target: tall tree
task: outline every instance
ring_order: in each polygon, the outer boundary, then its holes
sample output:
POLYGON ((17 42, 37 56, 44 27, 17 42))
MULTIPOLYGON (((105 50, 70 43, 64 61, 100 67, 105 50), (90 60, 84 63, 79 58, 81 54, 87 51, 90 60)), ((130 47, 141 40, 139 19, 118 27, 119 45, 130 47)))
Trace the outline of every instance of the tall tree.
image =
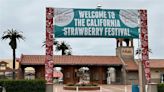
MULTIPOLYGON (((58 44, 58 40, 57 42, 54 38, 53 41, 53 45, 57 45, 58 44)), ((44 41, 42 47, 46 45, 46 41, 44 41)))
MULTIPOLYGON (((72 54, 71 50, 71 46, 65 42, 64 41, 60 42, 59 42, 54 39, 54 43, 53 44, 55 45, 56 51, 62 51, 62 55, 71 55, 72 54)), ((45 46, 46 42, 47 41, 44 41, 42 46, 45 46)))
MULTIPOLYGON (((140 55, 142 54, 142 49, 141 48, 137 48, 136 53, 135 54, 140 56, 141 57, 140 55)), ((149 51, 147 52, 152 53, 152 50, 150 49, 147 50, 149 51)))
POLYGON ((71 49, 70 45, 66 43, 63 41, 62 42, 57 44, 56 47, 57 52, 58 51, 62 51, 62 55, 71 55, 71 49))
POLYGON ((26 38, 22 36, 24 35, 20 34, 23 32, 19 32, 13 29, 9 30, 9 29, 6 31, 5 31, 1 38, 3 40, 9 39, 10 40, 9 44, 13 52, 13 79, 15 79, 15 63, 16 55, 17 41, 18 40, 22 39, 23 40, 26 38))

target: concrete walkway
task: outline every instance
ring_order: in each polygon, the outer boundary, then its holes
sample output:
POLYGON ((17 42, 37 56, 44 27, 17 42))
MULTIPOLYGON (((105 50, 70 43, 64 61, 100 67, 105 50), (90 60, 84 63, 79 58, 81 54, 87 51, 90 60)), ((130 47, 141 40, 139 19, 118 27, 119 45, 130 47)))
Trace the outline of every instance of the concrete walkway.
MULTIPOLYGON (((81 92, 125 92, 125 87, 124 85, 100 85, 102 90, 103 91, 98 90, 90 91, 78 91, 81 92)), ((54 92, 78 92, 74 90, 63 90, 63 86, 65 85, 54 85, 54 92)), ((131 92, 131 85, 127 85, 126 88, 127 86, 127 91, 126 92, 131 92)))

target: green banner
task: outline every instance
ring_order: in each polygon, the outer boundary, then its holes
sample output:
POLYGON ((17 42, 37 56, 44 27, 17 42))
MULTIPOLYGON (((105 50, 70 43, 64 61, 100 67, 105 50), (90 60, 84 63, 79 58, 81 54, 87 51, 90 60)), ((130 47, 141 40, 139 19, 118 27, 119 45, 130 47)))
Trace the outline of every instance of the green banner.
POLYGON ((61 38, 80 37, 99 37, 104 38, 102 37, 111 38, 139 38, 139 31, 138 33, 139 27, 139 22, 138 24, 139 19, 139 15, 138 10, 128 9, 124 10, 110 9, 81 9, 63 8, 54 8, 54 30, 55 38, 61 38))

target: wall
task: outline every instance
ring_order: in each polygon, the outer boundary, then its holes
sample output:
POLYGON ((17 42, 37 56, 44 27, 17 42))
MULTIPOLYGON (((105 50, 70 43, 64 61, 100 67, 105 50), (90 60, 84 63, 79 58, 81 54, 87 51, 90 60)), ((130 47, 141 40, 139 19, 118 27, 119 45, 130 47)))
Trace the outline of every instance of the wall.
POLYGON ((75 83, 74 76, 74 70, 73 66, 63 66, 62 69, 62 73, 64 74, 63 77, 63 82, 64 84, 75 83))
POLYGON ((134 48, 132 47, 117 47, 116 50, 116 56, 118 56, 123 59, 126 60, 133 60, 134 58, 134 48))
POLYGON ((96 83, 102 84, 106 84, 106 76, 107 78, 106 71, 107 71, 106 67, 100 66, 91 66, 90 69, 90 81, 96 83))
POLYGON ((45 79, 45 66, 43 65, 37 65, 33 68, 35 68, 35 75, 36 79, 45 79))
POLYGON ((127 84, 132 84, 132 83, 136 84, 140 83, 137 81, 139 80, 139 76, 137 71, 128 71, 127 74, 127 84))
MULTIPOLYGON (((8 67, 13 68, 13 60, 11 59, 0 59, 0 61, 4 61, 8 63, 7 66, 8 67)), ((15 69, 18 69, 19 67, 19 63, 17 62, 15 62, 15 69)))

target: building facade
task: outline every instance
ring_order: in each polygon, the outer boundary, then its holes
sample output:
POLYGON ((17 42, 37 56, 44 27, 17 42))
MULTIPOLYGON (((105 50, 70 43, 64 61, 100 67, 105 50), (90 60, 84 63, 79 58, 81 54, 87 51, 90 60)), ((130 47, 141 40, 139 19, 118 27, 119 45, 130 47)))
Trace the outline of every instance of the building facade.
MULTIPOLYGON (((83 73, 86 73, 87 79, 91 82, 102 84, 130 84, 133 82, 138 83, 138 69, 137 64, 134 59, 134 53, 133 40, 128 40, 128 41, 124 39, 116 39, 117 41, 116 56, 76 56, 72 55, 66 56, 68 55, 60 56, 54 56, 53 59, 54 63, 54 67, 60 67, 63 74, 63 82, 64 84, 73 83, 79 83, 81 80, 81 78, 79 74, 79 70, 83 68, 85 68, 88 70, 83 73), (125 41, 126 46, 122 43, 125 41)), ((45 56, 43 55, 22 55, 20 58, 20 78, 24 78, 25 73, 25 69, 28 67, 32 67, 35 71, 35 79, 40 78, 44 79, 45 73, 45 68, 44 64, 45 60, 45 56)))
MULTIPOLYGON (((12 60, 10 59, 1 59, 0 62, 0 79, 12 79, 13 68, 12 67, 12 60)), ((15 63, 16 65, 15 73, 18 75, 18 71, 19 63, 17 62, 15 63)), ((17 75, 16 78, 18 78, 17 75)))

